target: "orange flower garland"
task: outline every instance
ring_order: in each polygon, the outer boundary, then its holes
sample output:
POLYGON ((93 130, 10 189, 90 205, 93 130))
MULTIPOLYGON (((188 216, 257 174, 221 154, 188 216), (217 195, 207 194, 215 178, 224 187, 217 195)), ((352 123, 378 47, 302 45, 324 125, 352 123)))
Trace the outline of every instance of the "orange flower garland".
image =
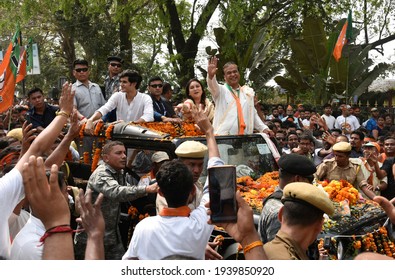
POLYGON ((105 136, 107 140, 110 140, 112 136, 112 132, 114 128, 114 124, 110 124, 107 128, 105 132, 105 136))
POLYGON ((274 192, 275 188, 279 183, 279 174, 277 170, 272 172, 268 172, 263 175, 255 181, 249 176, 244 176, 237 179, 238 188, 241 192, 241 194, 245 201, 255 210, 259 212, 262 210, 262 200, 267 197, 274 192))
POLYGON ((89 155, 90 157, 89 152, 84 152, 83 155, 83 161, 85 164, 89 164, 90 162, 89 155))
POLYGON ((334 201, 339 202, 343 201, 347 199, 348 200, 350 205, 355 205, 358 200, 359 196, 359 194, 358 190, 354 188, 351 184, 344 180, 336 181, 338 180, 333 180, 326 186, 324 186, 324 190, 329 194, 329 198, 334 201))
POLYGON ((137 208, 132 205, 132 207, 131 205, 128 209, 128 215, 131 216, 132 219, 134 219, 138 217, 139 213, 137 209, 137 208))
POLYGON ((101 148, 96 148, 94 154, 91 167, 91 171, 93 172, 97 167, 98 163, 100 159, 101 152, 101 148))
POLYGON ((172 137, 189 136, 195 136, 204 135, 203 133, 197 130, 194 124, 195 123, 187 122, 183 122, 180 124, 175 124, 168 122, 147 122, 143 123, 139 123, 138 125, 163 134, 168 134, 172 137))
POLYGON ((80 139, 83 139, 84 135, 84 131, 86 126, 86 123, 82 124, 82 125, 80 129, 79 134, 80 139))
POLYGON ((96 123, 94 133, 95 136, 98 136, 100 132, 104 125, 104 123, 101 119, 100 121, 96 123))

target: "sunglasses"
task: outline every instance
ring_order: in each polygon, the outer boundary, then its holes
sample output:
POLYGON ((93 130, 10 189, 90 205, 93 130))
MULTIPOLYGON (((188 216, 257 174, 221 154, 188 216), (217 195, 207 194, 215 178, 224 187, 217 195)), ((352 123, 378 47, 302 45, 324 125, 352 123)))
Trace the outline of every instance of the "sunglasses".
POLYGON ((157 88, 161 88, 164 86, 161 84, 154 84, 149 86, 152 86, 150 87, 157 88))
POLYGON ((113 67, 118 67, 118 68, 122 67, 122 64, 115 63, 111 63, 109 64, 113 67))
POLYGON ((74 70, 79 73, 82 72, 87 72, 88 70, 88 68, 79 68, 74 70))

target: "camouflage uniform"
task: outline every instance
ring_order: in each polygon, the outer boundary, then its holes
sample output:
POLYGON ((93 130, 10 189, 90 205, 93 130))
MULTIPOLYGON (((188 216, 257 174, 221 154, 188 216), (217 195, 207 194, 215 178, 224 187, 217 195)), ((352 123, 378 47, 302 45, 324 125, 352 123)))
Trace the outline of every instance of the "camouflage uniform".
MULTIPOLYGON (((105 163, 101 163, 89 178, 87 188, 92 189, 92 201, 95 201, 99 193, 103 193, 104 197, 101 208, 105 222, 105 233, 104 237, 105 259, 121 259, 125 251, 118 226, 120 218, 120 202, 131 201, 143 196, 146 195, 145 186, 132 186, 125 182, 123 172, 114 170, 112 167, 105 163)), ((84 259, 85 250, 87 239, 86 233, 82 232, 76 234, 75 239, 75 251, 76 259, 84 259)))
MULTIPOLYGON (((281 225, 280 221, 278 219, 278 214, 280 209, 283 205, 280 199, 273 198, 267 197, 270 199, 265 200, 264 204, 259 221, 258 232, 263 243, 266 243, 274 239, 281 225)), ((283 192, 278 186, 274 193, 278 194, 279 197, 281 197, 283 192)))

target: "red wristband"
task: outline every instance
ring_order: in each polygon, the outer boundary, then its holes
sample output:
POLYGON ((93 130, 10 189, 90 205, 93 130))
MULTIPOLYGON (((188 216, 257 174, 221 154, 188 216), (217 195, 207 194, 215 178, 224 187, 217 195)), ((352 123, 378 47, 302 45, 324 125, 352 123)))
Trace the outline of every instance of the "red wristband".
POLYGON ((53 227, 47 230, 44 235, 40 238, 41 245, 43 245, 46 238, 53 234, 58 233, 71 233, 76 232, 69 226, 71 225, 62 225, 54 227, 53 227))

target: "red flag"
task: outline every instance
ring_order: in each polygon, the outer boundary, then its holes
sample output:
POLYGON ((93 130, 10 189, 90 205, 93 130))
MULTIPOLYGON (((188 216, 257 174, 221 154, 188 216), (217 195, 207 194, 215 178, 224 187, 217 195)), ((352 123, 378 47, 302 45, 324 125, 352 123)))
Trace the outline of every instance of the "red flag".
POLYGON ((6 52, 3 60, 0 66, 0 113, 4 112, 12 106, 14 97, 15 85, 16 77, 19 63, 20 53, 19 55, 20 37, 20 30, 19 25, 15 34, 6 52))
POLYGON ((337 63, 340 59, 342 55, 342 50, 345 44, 351 39, 352 34, 352 22, 351 11, 349 11, 349 14, 347 19, 343 26, 341 31, 339 35, 333 51, 333 55, 337 63))

